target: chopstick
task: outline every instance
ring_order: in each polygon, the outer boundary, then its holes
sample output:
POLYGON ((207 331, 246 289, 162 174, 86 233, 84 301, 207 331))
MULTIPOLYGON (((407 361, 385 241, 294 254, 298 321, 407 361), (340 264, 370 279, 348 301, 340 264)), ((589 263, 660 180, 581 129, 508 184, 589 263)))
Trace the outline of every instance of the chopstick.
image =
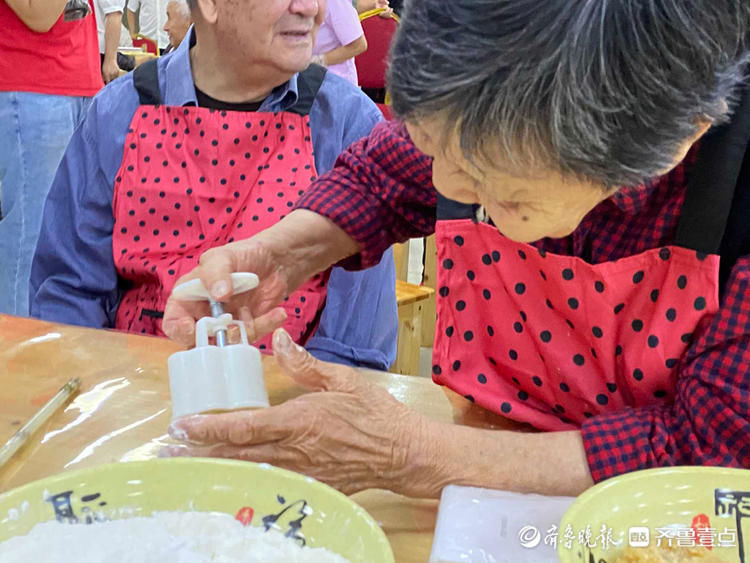
POLYGON ((38 411, 0 448, 0 468, 2 468, 41 426, 46 422, 74 395, 80 390, 81 384, 80 378, 74 378, 69 381, 38 411))

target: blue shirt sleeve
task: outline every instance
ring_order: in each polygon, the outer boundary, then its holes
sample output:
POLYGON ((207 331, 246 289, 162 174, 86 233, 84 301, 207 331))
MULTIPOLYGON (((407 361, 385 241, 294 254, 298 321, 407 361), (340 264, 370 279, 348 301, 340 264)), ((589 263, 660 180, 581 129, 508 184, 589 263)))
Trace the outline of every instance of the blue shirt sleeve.
MULTIPOLYGON (((398 321, 395 291, 395 267, 392 251, 388 250, 378 265, 360 272, 351 272, 337 267, 333 269, 329 280, 326 302, 318 329, 305 346, 317 359, 359 367, 381 370, 387 370, 395 362, 397 347, 398 321)), ((319 175, 331 169, 337 156, 350 145, 368 134, 382 118, 380 111, 361 91, 342 78, 328 73, 310 114, 316 162, 319 175), (330 120, 341 121, 335 125, 330 120)))
POLYGON ((112 253, 113 212, 112 205, 114 178, 121 163, 125 136, 137 102, 131 80, 119 79, 100 92, 92 102, 83 121, 74 133, 56 174, 45 205, 41 232, 32 265, 30 284, 30 316, 56 322, 99 328, 113 327, 120 297, 117 274, 112 253))

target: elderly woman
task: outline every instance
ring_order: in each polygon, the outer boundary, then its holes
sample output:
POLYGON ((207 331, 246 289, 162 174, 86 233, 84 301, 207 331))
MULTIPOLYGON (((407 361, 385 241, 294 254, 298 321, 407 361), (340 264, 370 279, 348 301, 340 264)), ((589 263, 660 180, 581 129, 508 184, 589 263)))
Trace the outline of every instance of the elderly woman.
MULTIPOLYGON (((202 443, 172 452, 268 461, 313 475, 348 492, 380 486, 411 495, 436 495, 448 483, 557 494, 577 494, 597 481, 635 469, 682 464, 750 466, 750 230, 747 219, 750 208, 750 96, 741 87, 749 52, 750 6, 745 0, 662 0, 658 2, 422 0, 411 2, 394 47, 390 79, 395 111, 406 124, 385 123, 341 156, 335 169, 312 186, 285 220, 257 237, 205 253, 196 272, 218 297, 229 301, 228 273, 233 270, 259 271, 265 286, 249 303, 232 298, 231 307, 250 304, 259 322, 269 315, 270 303, 320 269, 339 261, 351 268, 367 267, 392 243, 435 231, 438 245, 438 320, 432 372, 437 383, 450 387, 485 408, 549 432, 530 434, 438 424, 410 411, 384 391, 360 381, 353 371, 314 361, 280 330, 273 337, 280 365, 302 384, 319 391, 265 411, 190 418, 177 422, 175 435, 202 443)), ((167 331, 178 339, 204 311, 172 299, 167 310, 167 331)))

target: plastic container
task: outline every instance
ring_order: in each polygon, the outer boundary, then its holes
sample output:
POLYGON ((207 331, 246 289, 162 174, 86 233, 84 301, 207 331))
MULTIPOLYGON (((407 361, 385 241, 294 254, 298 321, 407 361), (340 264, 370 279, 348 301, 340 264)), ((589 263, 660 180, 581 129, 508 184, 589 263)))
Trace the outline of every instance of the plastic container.
MULTIPOLYGON (((263 369, 260 351, 248 343, 244 323, 234 320, 230 314, 223 314, 218 317, 206 317, 199 320, 196 327, 196 345, 195 349, 174 353, 168 360, 173 419, 192 414, 227 411, 241 409, 269 407, 269 403, 263 375, 263 369), (239 326, 241 343, 222 346, 209 344, 209 337, 226 332, 232 325, 239 326)), ((194 280, 174 289, 180 299, 192 300, 207 299, 207 294, 202 285, 194 280)), ((236 294, 257 287, 257 278, 252 274, 235 274, 232 279, 236 294)))

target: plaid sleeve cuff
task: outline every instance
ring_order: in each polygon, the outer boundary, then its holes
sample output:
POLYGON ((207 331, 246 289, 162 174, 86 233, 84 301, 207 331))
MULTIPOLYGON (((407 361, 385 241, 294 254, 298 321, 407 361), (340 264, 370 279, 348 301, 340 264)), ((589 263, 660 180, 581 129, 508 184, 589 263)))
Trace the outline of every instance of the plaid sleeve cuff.
POLYGON ((653 415, 647 409, 629 410, 597 416, 585 421, 581 430, 588 463, 593 480, 597 482, 622 474, 659 465, 672 465, 668 462, 658 464, 654 458, 654 440, 663 441, 660 437, 664 436, 652 421, 653 415))
POLYGON ((434 232, 435 220, 436 192, 432 182, 432 160, 417 150, 403 125, 396 122, 382 122, 375 126, 369 136, 356 143, 340 155, 334 168, 311 185, 298 201, 295 208, 306 209, 326 217, 346 232, 359 245, 360 254, 338 265, 349 269, 367 268, 378 263, 382 255, 392 244, 416 237, 426 236, 434 232))
MULTIPOLYGON (((357 189, 347 177, 348 170, 337 167, 313 184, 297 202, 294 209, 307 209, 327 218, 344 231, 359 245, 360 253, 343 261, 338 265, 348 270, 364 269, 378 264, 384 252, 391 246, 392 242, 383 226, 382 214, 387 211, 382 210, 377 197, 357 189)), ((342 155, 338 160, 346 162, 348 155, 342 155)))

